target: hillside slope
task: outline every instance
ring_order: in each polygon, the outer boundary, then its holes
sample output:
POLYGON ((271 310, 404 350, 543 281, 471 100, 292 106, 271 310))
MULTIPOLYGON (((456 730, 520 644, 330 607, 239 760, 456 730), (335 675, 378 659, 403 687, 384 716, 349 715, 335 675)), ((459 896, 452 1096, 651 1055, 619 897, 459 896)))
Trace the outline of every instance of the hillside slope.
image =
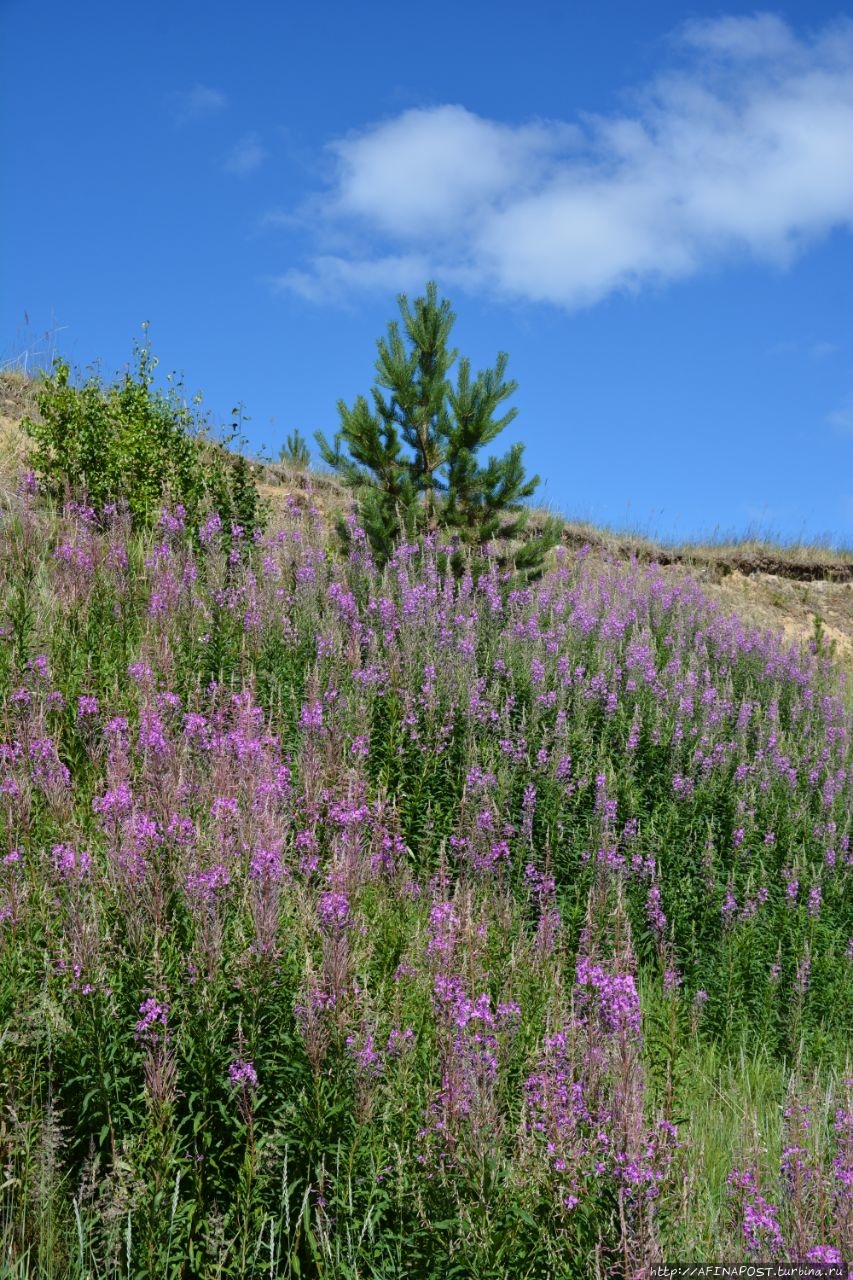
MULTIPOLYGON (((791 643, 808 644, 818 639, 853 684, 853 552, 840 552, 821 545, 779 546, 759 541, 711 544, 665 545, 636 535, 606 531, 582 522, 565 519, 564 544, 576 550, 586 546, 593 557, 656 562, 676 578, 691 577, 699 580, 708 594, 752 625, 782 633, 791 643)), ((301 503, 311 502, 328 514, 346 509, 347 496, 334 477, 311 470, 303 472, 276 464, 258 463, 261 493, 268 499, 274 513, 289 496, 301 503)), ((21 417, 35 412, 35 382, 18 373, 0 373, 0 477, 8 484, 26 461, 28 443, 20 428, 21 417)))

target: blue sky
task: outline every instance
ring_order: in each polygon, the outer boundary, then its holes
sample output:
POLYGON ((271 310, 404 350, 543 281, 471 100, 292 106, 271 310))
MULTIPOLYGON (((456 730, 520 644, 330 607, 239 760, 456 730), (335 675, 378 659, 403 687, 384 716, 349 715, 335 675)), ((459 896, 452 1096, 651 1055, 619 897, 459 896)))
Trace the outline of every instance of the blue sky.
POLYGON ((527 468, 543 477, 540 495, 565 514, 676 539, 756 530, 853 546, 853 11, 815 1, 759 11, 733 2, 717 7, 607 0, 596 3, 397 3, 226 4, 26 4, 8 0, 0 6, 3 198, 1 215, 0 351, 7 360, 45 352, 47 332, 71 361, 112 375, 126 364, 145 320, 163 371, 177 369, 220 423, 243 401, 250 447, 275 452, 289 430, 335 432, 337 399, 352 400, 372 384, 376 340, 397 312, 396 296, 435 278, 458 315, 453 341, 479 368, 507 350, 519 414, 500 442, 525 441, 527 468))

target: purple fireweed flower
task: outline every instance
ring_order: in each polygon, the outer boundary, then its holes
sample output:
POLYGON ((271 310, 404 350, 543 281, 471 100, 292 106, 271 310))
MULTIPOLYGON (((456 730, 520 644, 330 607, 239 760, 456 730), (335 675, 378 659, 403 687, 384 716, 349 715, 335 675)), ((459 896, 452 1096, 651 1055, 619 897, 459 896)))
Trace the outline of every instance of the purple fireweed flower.
POLYGON ((571 775, 572 767, 572 757, 569 755, 564 755, 559 760, 555 771, 555 775, 558 781, 567 782, 571 775))
POLYGON ((215 820, 225 820, 229 817, 235 818, 239 818, 239 804, 238 800, 232 797, 214 797, 210 810, 211 817, 215 820))
POLYGON ((675 970, 669 969, 664 972, 663 981, 663 990, 668 994, 675 993, 682 984, 682 976, 675 970))
POLYGON ((150 850, 162 843, 162 834, 159 824, 148 814, 144 812, 136 812, 127 819, 124 824, 125 835, 138 851, 150 850))
POLYGON ((820 1245, 809 1249, 806 1255, 806 1261, 826 1265, 843 1263, 842 1256, 839 1250, 833 1246, 824 1245, 820 1245))
POLYGON ((616 823, 618 801, 609 799, 607 793, 607 778, 605 774, 598 774, 596 778, 596 799, 595 804, 596 812, 605 824, 616 823))
POLYGON ((490 832, 494 830, 495 821, 494 814, 488 809, 483 809, 476 815, 476 827, 479 832, 490 832))
MULTIPOLYGON (((628 973, 609 973, 599 964, 593 964, 589 957, 578 958, 576 969, 576 985, 581 988, 591 988, 596 991, 598 998, 598 1011, 606 1030, 616 1033, 625 1032, 639 1036, 641 1025, 639 998, 633 975, 628 973)), ((589 991, 581 990, 579 1004, 583 1007, 589 1003, 589 991)))
POLYGON ((672 780, 672 789, 675 794, 681 798, 689 799, 693 794, 695 785, 693 780, 680 774, 676 774, 672 780))
POLYGON ((346 1039, 346 1046, 355 1063, 357 1074, 363 1079, 371 1079, 376 1078, 382 1074, 383 1068, 382 1056, 376 1049, 373 1033, 368 1029, 364 1035, 364 1040, 360 1044, 358 1037, 351 1033, 346 1039))
POLYGON ((330 806, 328 814, 330 820, 335 822, 343 828, 349 828, 361 826, 369 819, 370 811, 366 804, 356 804, 350 801, 333 804, 330 806))
POLYGON ((114 744, 121 744, 126 745, 129 728, 128 720, 124 717, 119 716, 112 718, 104 724, 103 729, 104 736, 114 744))
POLYGON ((437 957, 446 962, 450 960, 456 944, 459 922, 453 902, 446 901, 435 904, 430 911, 429 926, 430 934, 426 949, 427 957, 437 957))
POLYGON ((795 905, 799 891, 799 881, 795 876, 793 871, 788 869, 783 869, 782 874, 786 881, 786 902, 790 905, 795 905))
POLYGON ((183 504, 177 504, 172 513, 168 508, 161 508, 159 523, 161 528, 171 533, 179 533, 184 531, 185 525, 186 510, 183 504))
POLYGON ((52 847, 52 859, 55 869, 64 881, 81 880, 90 873, 91 865, 91 857, 89 853, 77 851, 70 845, 60 843, 52 847))
POLYGON ((145 663, 139 662, 128 665, 128 675, 137 683, 141 685, 146 685, 153 680, 153 673, 151 668, 145 663))
POLYGON ((801 1146, 794 1143, 784 1148, 781 1158, 780 1169, 790 1191, 795 1194, 797 1188, 805 1186, 813 1180, 814 1171, 809 1160, 808 1152, 801 1146))
POLYGON ((192 820, 175 813, 171 813, 165 835, 181 848, 191 847, 196 841, 196 827, 192 820))
POLYGON ((27 668, 36 674, 37 677, 47 683, 50 677, 49 666, 49 660, 46 654, 39 654, 28 660, 27 664, 27 668))
POLYGON ((453 1017, 453 1012, 465 999, 462 982, 458 975, 450 975, 440 974, 435 977, 433 985, 433 997, 434 1003, 440 1011, 448 1012, 453 1017))
POLYGON ((133 794, 129 783, 123 782, 117 787, 107 791, 103 796, 93 798, 92 803, 93 812, 107 816, 128 814, 133 806, 133 794))
POLYGON ((228 869, 221 863, 207 870, 190 874, 187 878, 185 885, 187 896, 198 902, 207 903, 214 901, 218 892, 228 887, 230 883, 230 875, 228 869))
POLYGON ((749 898, 739 913, 739 921, 745 922, 755 918, 759 908, 767 902, 769 895, 768 891, 764 886, 758 890, 757 895, 755 899, 749 898))
POLYGON ((77 715, 78 720, 88 716, 95 716, 99 714, 99 705, 97 697, 86 695, 78 696, 77 715))
POLYGON ((486 771, 478 766, 473 766, 468 772, 466 779, 466 789, 471 789, 478 788, 486 791, 490 791, 495 789, 497 785, 497 780, 496 775, 492 772, 486 771))
POLYGON ((258 1077, 253 1062, 237 1058, 230 1064, 228 1072, 229 1083, 234 1087, 254 1089, 258 1083, 258 1077))
POLYGON ((835 1114, 833 1126, 836 1142, 836 1153, 832 1166, 837 1188, 838 1199, 849 1203, 853 1195, 853 1109, 849 1110, 838 1108, 835 1114))
POLYGON ((307 703, 302 706, 299 723, 301 728, 308 729, 317 729, 322 728, 323 722, 323 706, 322 702, 316 700, 310 704, 307 703))
POLYGON ((217 533, 221 532, 222 522, 218 513, 214 513, 199 530, 199 538, 204 546, 209 546, 212 542, 217 533))
POLYGON ((822 891, 820 885, 815 885, 809 893, 808 906, 808 916, 814 919, 818 919, 821 911, 821 901, 822 891))
POLYGON ((661 890, 659 885, 653 885, 648 892, 646 904, 646 915, 650 925, 656 934, 663 935, 667 928, 667 918, 663 911, 661 903, 661 890))
POLYGON ((317 915, 321 927, 332 932, 344 931, 351 922, 350 904, 346 894, 328 891, 321 894, 317 906, 317 915))
POLYGON ((164 725, 159 714, 151 710, 146 710, 141 713, 138 737, 139 751, 149 751, 155 755, 163 755, 168 752, 169 746, 165 733, 164 725))
POLYGON ((168 1022, 169 1006, 153 997, 148 997, 139 1007, 140 1018, 136 1023, 134 1037, 138 1042, 149 1046, 169 1039, 169 1026, 168 1022))
POLYGON ((472 866, 478 871, 489 870, 501 862, 508 862, 510 858, 509 843, 505 840, 498 840, 490 844, 484 852, 480 853, 474 852, 471 857, 472 866))
POLYGON ((548 901, 553 897, 556 887, 554 878, 541 872, 532 864, 528 864, 525 868, 525 877, 541 904, 548 901))
POLYGON ((451 1019, 458 1028, 463 1029, 473 1020, 489 1025, 493 1024, 494 1020, 491 1010, 490 998, 487 993, 483 993, 473 1000, 461 996, 456 999, 451 1019))
POLYGON ((70 773, 66 765, 62 764, 58 757, 56 744, 49 738, 45 739, 37 738, 30 741, 27 754, 31 765, 31 778, 48 793, 55 789, 63 790, 70 785, 70 773))
POLYGON ((209 750, 212 745, 212 732, 210 724, 206 717, 198 713, 185 713, 184 720, 183 736, 189 742, 198 742, 204 749, 209 750))
POLYGON ((106 562, 108 567, 114 569, 127 569, 129 561, 127 551, 124 545, 120 543, 114 543, 109 548, 107 555, 106 562))
POLYGON ((511 1029, 518 1026, 521 1020, 521 1007, 517 1002, 513 1001, 499 1003, 496 1010, 496 1019, 500 1025, 506 1028, 511 1029))
POLYGON ((749 1253, 756 1254, 765 1248, 776 1250, 782 1247, 783 1241, 776 1208, 763 1198, 758 1189, 755 1169, 740 1170, 733 1169, 727 1180, 729 1194, 737 1196, 742 1206, 743 1218, 742 1229, 749 1253))
POLYGON ((393 1028, 389 1034, 386 1047, 386 1052, 387 1056, 391 1057, 399 1055, 415 1045, 415 1034, 413 1028, 407 1026, 403 1031, 393 1028))
POLYGON ((249 873, 250 879, 270 883, 277 883, 289 877, 289 870, 283 863, 280 852, 275 849, 262 849, 255 849, 251 859, 249 873))

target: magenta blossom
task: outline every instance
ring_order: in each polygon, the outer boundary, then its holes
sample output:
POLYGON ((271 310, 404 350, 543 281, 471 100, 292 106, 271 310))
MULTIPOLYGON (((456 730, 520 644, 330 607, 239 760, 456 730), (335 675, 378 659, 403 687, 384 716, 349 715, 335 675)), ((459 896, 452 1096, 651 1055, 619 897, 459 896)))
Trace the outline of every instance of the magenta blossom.
POLYGON ((255 1088, 258 1083, 257 1072, 252 1062, 238 1058, 230 1064, 228 1073, 230 1084, 235 1087, 248 1088, 255 1088))

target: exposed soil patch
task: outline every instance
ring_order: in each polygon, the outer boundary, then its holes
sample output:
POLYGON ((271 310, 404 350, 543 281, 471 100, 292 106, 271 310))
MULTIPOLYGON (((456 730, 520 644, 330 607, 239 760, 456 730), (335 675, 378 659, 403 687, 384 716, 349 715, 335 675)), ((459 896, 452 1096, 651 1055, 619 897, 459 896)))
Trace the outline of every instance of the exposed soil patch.
POLYGON ((622 558, 636 557, 640 561, 657 563, 662 566, 680 565, 696 570, 709 567, 719 578, 731 573, 747 577, 758 575, 789 579, 800 582, 853 583, 853 554, 835 553, 821 547, 772 550, 756 545, 754 549, 741 549, 737 547, 687 547, 682 550, 674 550, 640 539, 621 539, 612 535, 591 535, 585 528, 566 525, 563 536, 564 545, 580 548, 583 544, 622 558))

